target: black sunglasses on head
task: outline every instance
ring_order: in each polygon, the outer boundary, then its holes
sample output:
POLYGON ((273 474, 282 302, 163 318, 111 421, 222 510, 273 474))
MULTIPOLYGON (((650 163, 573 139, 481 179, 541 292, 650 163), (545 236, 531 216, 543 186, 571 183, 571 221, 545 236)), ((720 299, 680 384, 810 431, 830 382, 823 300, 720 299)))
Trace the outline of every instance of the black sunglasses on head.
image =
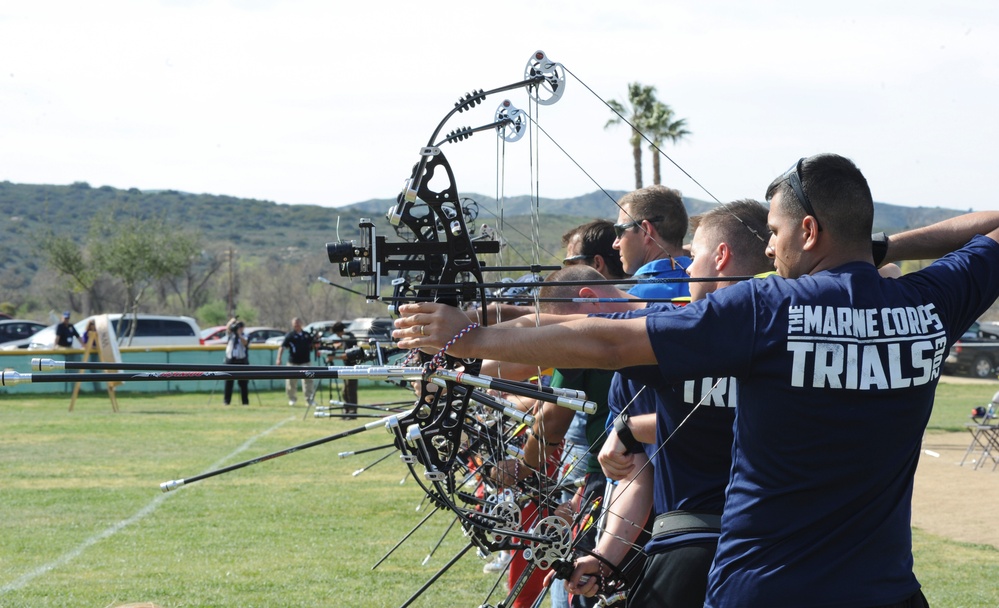
POLYGON ((805 158, 803 157, 782 175, 781 181, 788 181, 799 203, 806 213, 815 219, 817 228, 820 232, 822 230, 821 225, 815 212, 810 200, 804 190, 800 174, 801 169, 805 158))
POLYGON ((591 260, 598 256, 592 255, 571 255, 566 258, 562 258, 562 266, 573 266, 581 262, 586 262, 587 260, 591 260))
POLYGON ((562 260, 562 265, 567 266, 574 265, 578 263, 587 261, 595 258, 595 255, 576 255, 567 257, 562 260))

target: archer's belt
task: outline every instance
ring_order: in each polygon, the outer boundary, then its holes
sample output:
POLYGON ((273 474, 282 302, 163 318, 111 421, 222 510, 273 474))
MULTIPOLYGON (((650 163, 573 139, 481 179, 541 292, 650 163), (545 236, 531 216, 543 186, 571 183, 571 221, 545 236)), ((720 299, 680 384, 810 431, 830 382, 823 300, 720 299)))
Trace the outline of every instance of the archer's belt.
POLYGON ((652 530, 652 540, 665 536, 672 536, 690 533, 720 533, 720 527, 721 515, 706 513, 696 513, 684 511, 673 511, 656 516, 652 530))

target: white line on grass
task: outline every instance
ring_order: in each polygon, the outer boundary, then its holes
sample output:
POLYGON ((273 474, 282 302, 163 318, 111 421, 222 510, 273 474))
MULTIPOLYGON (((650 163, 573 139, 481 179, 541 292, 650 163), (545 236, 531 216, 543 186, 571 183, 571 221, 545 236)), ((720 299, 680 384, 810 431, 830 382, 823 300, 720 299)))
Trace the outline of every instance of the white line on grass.
MULTIPOLYGON (((34 579, 54 569, 65 565, 79 556, 87 549, 101 541, 107 539, 128 526, 136 523, 155 511, 158 506, 176 492, 158 494, 150 503, 132 516, 116 523, 103 531, 83 541, 80 545, 52 561, 37 568, 21 576, 12 582, 0 587, 0 594, 21 589, 34 579)), ((289 422, 298 419, 291 416, 248 440, 234 451, 209 467, 205 472, 217 469, 230 459, 251 447, 257 440, 269 434, 289 422)))

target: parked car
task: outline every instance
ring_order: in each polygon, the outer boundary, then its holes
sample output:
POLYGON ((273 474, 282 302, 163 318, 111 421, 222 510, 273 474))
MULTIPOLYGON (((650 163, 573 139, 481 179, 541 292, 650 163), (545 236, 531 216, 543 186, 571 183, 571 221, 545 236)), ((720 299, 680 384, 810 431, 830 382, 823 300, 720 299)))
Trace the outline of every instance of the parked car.
POLYGON ((264 343, 273 338, 278 338, 283 339, 287 332, 281 329, 269 327, 248 327, 246 333, 250 343, 264 343))
POLYGON ((201 331, 201 339, 205 344, 209 343, 208 341, 226 337, 225 336, 226 330, 226 325, 216 326, 210 327, 201 331))
MULTIPOLYGON (((201 344, 200 329, 193 318, 185 316, 173 316, 155 315, 139 313, 134 335, 129 343, 129 336, 131 329, 132 315, 108 314, 109 321, 113 326, 120 346, 196 346, 201 344)), ((55 342, 55 324, 42 330, 32 336, 28 349, 51 349, 55 342)), ((74 324, 81 336, 89 322, 96 317, 90 316, 74 324)))
POLYGON ((6 320, 0 320, 0 348, 7 349, 26 348, 30 342, 30 338, 39 331, 46 328, 44 324, 28 320, 8 319, 6 320))
MULTIPOLYGON (((287 333, 280 329, 269 327, 245 327, 244 334, 248 339, 250 343, 265 343, 268 339, 275 338, 282 338, 287 333)), ((204 339, 204 344, 209 345, 226 344, 227 340, 225 326, 222 326, 221 337, 208 338, 204 339)))
POLYGON ((352 334, 360 341, 365 342, 371 339, 374 339, 380 342, 392 342, 393 320, 387 317, 382 317, 372 318, 369 317, 356 319, 347 326, 346 331, 352 334))
POLYGON ((944 373, 964 373, 973 377, 982 378, 995 378, 997 364, 999 364, 999 333, 992 333, 992 325, 985 325, 975 322, 952 346, 944 363, 944 373))

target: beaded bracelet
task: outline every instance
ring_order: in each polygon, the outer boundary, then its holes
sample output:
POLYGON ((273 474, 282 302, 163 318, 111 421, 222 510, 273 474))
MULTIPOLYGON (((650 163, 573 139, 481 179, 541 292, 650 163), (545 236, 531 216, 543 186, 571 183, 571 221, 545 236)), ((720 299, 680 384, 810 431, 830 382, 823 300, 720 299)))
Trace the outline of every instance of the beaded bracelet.
POLYGON ((446 343, 442 349, 435 355, 431 361, 432 367, 437 368, 442 367, 442 364, 446 351, 461 338, 474 329, 480 327, 480 323, 471 323, 460 331, 446 343))

